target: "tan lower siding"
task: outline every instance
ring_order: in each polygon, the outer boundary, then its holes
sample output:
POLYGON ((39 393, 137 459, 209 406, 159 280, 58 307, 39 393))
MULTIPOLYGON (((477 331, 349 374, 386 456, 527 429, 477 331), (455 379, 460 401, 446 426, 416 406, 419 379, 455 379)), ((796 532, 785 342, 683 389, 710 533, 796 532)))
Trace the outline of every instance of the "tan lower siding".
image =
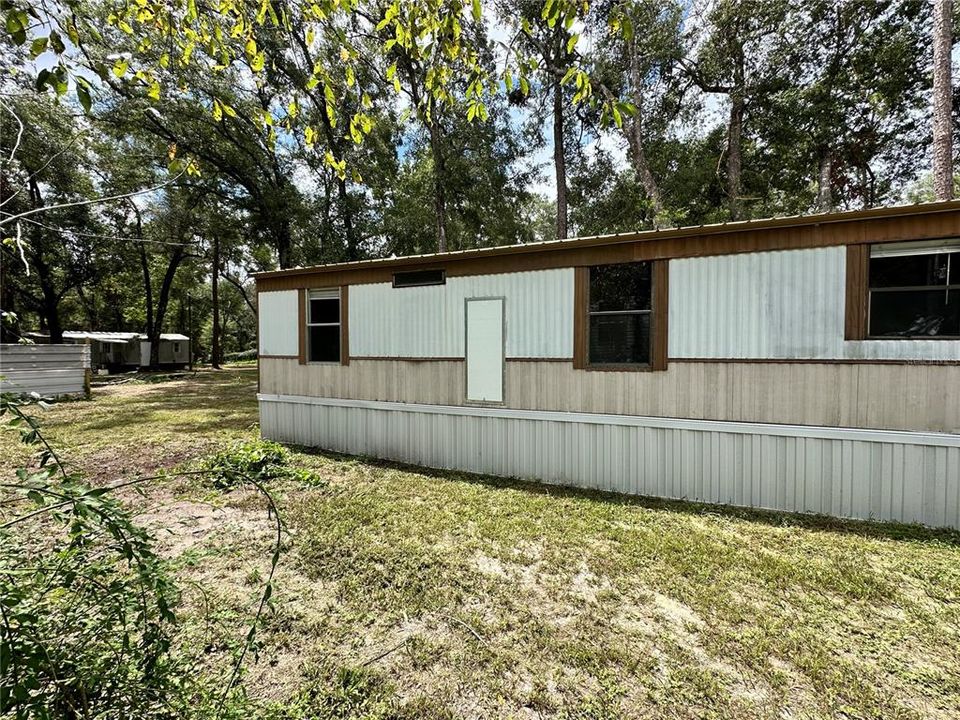
POLYGON ((462 361, 441 360, 433 362, 390 360, 368 360, 352 358, 349 366, 329 364, 298 364, 295 360, 261 359, 261 393, 278 394, 451 405, 462 403, 465 395, 464 375, 465 367, 462 361))
MULTIPOLYGON (((569 411, 717 420, 949 432, 960 432, 960 366, 784 363, 670 363, 666 372, 615 372, 595 373, 573 370, 572 363, 509 361, 506 367, 506 408, 569 411)), ((453 405, 464 404, 464 365, 462 361, 410 362, 395 360, 354 360, 349 367, 330 365, 300 365, 289 359, 261 359, 261 393, 453 405)))

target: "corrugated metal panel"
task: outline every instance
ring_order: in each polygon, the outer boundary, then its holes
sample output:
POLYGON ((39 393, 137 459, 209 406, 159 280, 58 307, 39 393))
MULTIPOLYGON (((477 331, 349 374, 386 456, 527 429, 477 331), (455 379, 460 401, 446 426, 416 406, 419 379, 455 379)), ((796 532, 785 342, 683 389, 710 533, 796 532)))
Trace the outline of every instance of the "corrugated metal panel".
POLYGON ((670 261, 669 355, 678 358, 957 360, 960 356, 960 341, 936 340, 844 341, 844 330, 846 250, 843 246, 806 250, 753 253, 674 260, 670 261))
POLYGON ((351 355, 381 357, 464 357, 464 300, 471 297, 504 297, 506 320, 506 357, 568 358, 572 356, 573 338, 573 269, 555 270, 448 278, 446 285, 394 289, 390 283, 366 284, 352 287, 349 299, 351 355))
POLYGON ((617 422, 582 422, 583 415, 433 407, 396 404, 328 404, 304 399, 300 402, 260 396, 261 426, 264 437, 354 454, 370 455, 426 466, 541 480, 546 482, 634 494, 798 512, 813 512, 843 517, 925 523, 932 526, 960 527, 960 438, 949 435, 735 424, 711 424, 624 416, 617 422))
POLYGON ((47 397, 71 394, 79 394, 85 391, 86 372, 90 367, 90 346, 69 344, 55 345, 6 345, 0 345, 0 392, 19 394, 37 393, 47 397))
POLYGON ((669 351, 671 356, 702 358, 793 358, 824 359, 842 357, 844 317, 845 248, 834 247, 812 250, 754 253, 670 261, 669 351))
POLYGON ((295 289, 290 291, 280 291, 262 292, 258 294, 259 350, 260 355, 280 355, 297 356, 299 349, 298 324, 299 318, 298 293, 295 289))

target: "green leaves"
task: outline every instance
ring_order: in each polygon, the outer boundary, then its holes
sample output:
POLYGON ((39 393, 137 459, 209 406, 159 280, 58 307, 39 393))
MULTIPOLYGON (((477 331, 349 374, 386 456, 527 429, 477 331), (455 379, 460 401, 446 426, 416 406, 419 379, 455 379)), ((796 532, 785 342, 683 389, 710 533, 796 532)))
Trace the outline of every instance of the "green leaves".
POLYGON ((27 30, 30 24, 30 19, 27 12, 22 9, 11 7, 7 12, 5 22, 5 30, 16 45, 23 45, 27 39, 27 30))
POLYGON ((77 76, 76 81, 76 87, 77 97, 85 113, 89 114, 92 106, 92 89, 88 81, 85 78, 77 76))
POLYGON ((0 416, 6 417, 4 424, 20 431, 23 443, 41 446, 39 471, 17 468, 14 489, 27 505, 0 526, 0 606, 4 611, 4 631, 0 637, 2 658, 16 657, 15 672, 0 672, 0 691, 5 711, 20 717, 59 717, 73 701, 78 686, 88 693, 86 712, 101 716, 126 715, 145 717, 152 714, 156 697, 173 697, 181 685, 168 655, 175 616, 170 609, 176 590, 153 550, 151 536, 137 524, 108 487, 92 487, 59 459, 43 436, 38 422, 25 410, 44 401, 38 399, 18 400, 0 395, 0 416), (28 524, 42 522, 43 544, 38 549, 18 540, 17 531, 28 524))
POLYGON ((233 118, 237 117, 236 110, 220 98, 214 98, 211 112, 216 122, 221 122, 225 116, 233 118))
POLYGON ((49 40, 49 36, 43 36, 35 39, 31 44, 31 48, 30 52, 33 59, 45 52, 47 48, 49 40))

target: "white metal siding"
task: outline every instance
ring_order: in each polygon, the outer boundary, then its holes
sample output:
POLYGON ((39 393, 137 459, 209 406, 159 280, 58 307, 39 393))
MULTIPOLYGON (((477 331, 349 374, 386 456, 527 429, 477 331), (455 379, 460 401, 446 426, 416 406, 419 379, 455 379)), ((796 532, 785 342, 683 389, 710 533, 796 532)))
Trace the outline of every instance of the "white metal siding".
POLYGON ((825 359, 960 360, 960 341, 942 340, 892 340, 844 341, 846 247, 829 247, 814 249, 740 254, 671 260, 669 298, 669 355, 678 358, 797 359, 825 359))
POLYGON ((349 317, 351 355, 363 357, 464 357, 464 300, 469 297, 504 297, 506 318, 506 356, 512 358, 571 358, 573 349, 573 296, 574 272, 572 268, 552 270, 448 278, 445 285, 394 289, 390 283, 354 285, 350 290, 349 317))
POLYGON ((416 405, 260 395, 261 426, 264 437, 354 454, 371 455, 415 464, 495 475, 538 479, 546 482, 625 493, 854 518, 918 522, 933 526, 960 527, 960 436, 916 433, 613 416, 416 405))
POLYGON ((299 351, 298 321, 299 315, 297 290, 264 292, 258 293, 259 355, 276 355, 297 356, 299 351))
POLYGON ((37 393, 44 397, 83 393, 85 389, 86 372, 90 367, 90 346, 73 344, 41 345, 19 345, 5 344, 0 346, 0 392, 19 394, 37 393))

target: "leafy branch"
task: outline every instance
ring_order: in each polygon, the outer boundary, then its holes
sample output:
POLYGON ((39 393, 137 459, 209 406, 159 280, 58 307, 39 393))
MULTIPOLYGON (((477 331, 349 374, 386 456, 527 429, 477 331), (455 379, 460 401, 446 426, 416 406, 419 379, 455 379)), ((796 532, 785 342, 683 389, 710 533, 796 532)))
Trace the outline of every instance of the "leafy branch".
MULTIPOLYGON (((19 432, 22 443, 39 447, 35 468, 19 467, 15 481, 0 483, 0 488, 16 494, 4 507, 29 501, 33 507, 3 521, 0 531, 0 715, 11 711, 19 717, 89 717, 117 713, 147 717, 164 708, 190 705, 189 689, 182 679, 191 675, 170 652, 171 640, 180 626, 172 608, 179 594, 161 559, 154 553, 152 535, 133 522, 132 515, 113 494, 121 489, 172 476, 167 474, 140 477, 94 488, 68 467, 44 435, 37 420, 26 411, 29 406, 48 407, 48 402, 36 396, 24 399, 4 395, 0 397, 0 416, 6 426, 19 432), (66 535, 62 541, 55 540, 58 525, 66 535), (21 530, 17 537, 5 537, 16 527, 21 530)), ((226 713, 229 693, 238 684, 246 657, 256 643, 256 633, 273 593, 273 581, 282 546, 283 521, 266 481, 289 470, 268 467, 269 455, 255 473, 236 467, 226 469, 216 459, 200 470, 178 472, 174 476, 221 477, 228 472, 231 481, 221 487, 249 484, 265 497, 274 527, 270 569, 255 613, 216 707, 216 717, 226 713)))

